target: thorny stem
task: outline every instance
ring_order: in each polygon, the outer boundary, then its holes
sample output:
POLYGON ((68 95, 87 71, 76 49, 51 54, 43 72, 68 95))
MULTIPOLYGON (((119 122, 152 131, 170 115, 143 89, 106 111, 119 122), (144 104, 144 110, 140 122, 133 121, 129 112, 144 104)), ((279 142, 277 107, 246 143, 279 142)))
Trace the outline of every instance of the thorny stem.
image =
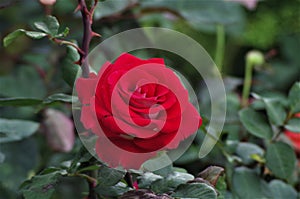
POLYGON ((98 0, 94 0, 94 4, 90 10, 87 7, 85 0, 78 0, 78 6, 76 9, 76 11, 80 10, 81 14, 82 14, 83 28, 84 29, 81 49, 83 52, 80 56, 80 61, 79 59, 78 64, 82 66, 82 77, 88 78, 90 73, 88 59, 87 61, 87 56, 89 52, 89 47, 91 40, 94 36, 100 36, 100 35, 92 31, 93 14, 98 2, 98 0))
MULTIPOLYGON (((78 5, 75 11, 79 11, 80 10, 82 16, 83 26, 83 35, 81 51, 77 50, 80 54, 80 58, 77 64, 81 65, 82 69, 82 77, 87 78, 89 77, 90 70, 89 69, 89 65, 87 57, 89 52, 89 47, 91 40, 94 36, 98 36, 99 37, 100 35, 92 31, 93 15, 98 2, 98 0, 94 0, 94 3, 90 10, 88 8, 86 4, 85 0, 78 0, 78 5)), ((88 199, 97 199, 97 195, 94 188, 95 188, 96 184, 88 180, 89 188, 89 192, 88 199)), ((97 171, 92 171, 88 174, 93 178, 97 179, 97 171)))

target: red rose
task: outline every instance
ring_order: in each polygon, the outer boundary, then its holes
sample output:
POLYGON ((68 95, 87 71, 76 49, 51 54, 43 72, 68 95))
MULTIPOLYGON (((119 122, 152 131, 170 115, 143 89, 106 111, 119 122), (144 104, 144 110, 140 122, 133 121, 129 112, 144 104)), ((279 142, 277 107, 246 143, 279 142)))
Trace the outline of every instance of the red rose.
POLYGON ((146 60, 142 60, 124 52, 114 63, 107 63, 103 65, 98 75, 91 73, 89 79, 79 78, 76 84, 76 88, 80 100, 82 104, 81 120, 86 129, 91 129, 94 134, 98 135, 98 139, 96 143, 96 153, 100 158, 114 167, 121 165, 126 168, 138 168, 146 160, 156 155, 157 150, 176 149, 180 142, 195 133, 203 121, 195 108, 189 101, 188 93, 181 83, 179 79, 171 69, 166 68, 163 59, 155 58, 146 60))
MULTIPOLYGON (((284 134, 290 139, 293 145, 296 150, 296 151, 300 152, 300 134, 299 132, 295 133, 297 132, 292 132, 288 130, 285 130, 284 134)), ((299 117, 300 119, 300 113, 298 113, 294 115, 296 116, 294 117, 299 117)))

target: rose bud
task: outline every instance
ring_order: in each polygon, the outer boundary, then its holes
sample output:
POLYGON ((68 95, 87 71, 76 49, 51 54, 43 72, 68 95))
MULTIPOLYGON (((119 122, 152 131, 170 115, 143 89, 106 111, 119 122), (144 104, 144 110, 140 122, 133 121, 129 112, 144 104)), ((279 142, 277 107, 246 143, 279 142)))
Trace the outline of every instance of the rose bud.
POLYGON ((68 117, 62 112, 54 109, 46 109, 44 112, 44 118, 43 125, 45 132, 47 142, 51 149, 52 149, 59 152, 68 152, 72 150, 74 143, 75 140, 74 127, 72 120, 68 117))
POLYGON ((39 0, 41 4, 48 6, 50 6, 56 3, 56 0, 39 0))
MULTIPOLYGON (((296 151, 300 153, 300 133, 298 132, 293 132, 286 129, 284 132, 285 136, 287 136, 292 143, 296 151)), ((295 118, 296 117, 300 118, 300 113, 296 113, 298 114, 295 114, 295 118)))
POLYGON ((76 88, 80 102, 82 103, 81 117, 80 119, 86 129, 90 130, 94 135, 98 136, 95 146, 95 150, 99 158, 113 167, 121 166, 125 168, 131 168, 138 169, 143 162, 157 155, 157 151, 175 149, 179 146, 180 142, 186 139, 196 132, 202 122, 202 120, 197 110, 189 101, 189 97, 188 92, 181 82, 177 75, 170 69, 165 66, 163 59, 157 58, 152 58, 147 60, 143 60, 127 53, 123 53, 112 63, 108 62, 103 65, 98 74, 91 73, 89 78, 78 78, 76 84, 76 88))

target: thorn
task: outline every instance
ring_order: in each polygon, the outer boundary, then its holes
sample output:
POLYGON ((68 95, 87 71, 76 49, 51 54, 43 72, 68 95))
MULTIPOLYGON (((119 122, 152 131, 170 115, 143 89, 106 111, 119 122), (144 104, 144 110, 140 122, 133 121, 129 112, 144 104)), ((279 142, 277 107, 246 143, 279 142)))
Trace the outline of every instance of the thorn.
POLYGON ((91 37, 101 37, 101 35, 97 33, 92 31, 91 33, 91 37))
POLYGON ((74 11, 74 13, 75 13, 82 9, 82 7, 79 3, 78 5, 74 11))
POLYGON ((79 61, 74 62, 74 64, 81 66, 82 64, 81 63, 81 59, 77 60, 79 61))

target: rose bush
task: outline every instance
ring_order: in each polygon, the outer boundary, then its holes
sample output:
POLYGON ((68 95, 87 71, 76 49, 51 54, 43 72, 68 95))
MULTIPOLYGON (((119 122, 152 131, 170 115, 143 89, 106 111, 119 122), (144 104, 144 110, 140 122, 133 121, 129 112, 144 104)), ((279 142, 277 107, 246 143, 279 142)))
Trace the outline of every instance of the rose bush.
MULTIPOLYGON (((296 151, 300 152, 300 134, 298 132, 294 132, 287 130, 285 130, 284 133, 291 141, 296 151)), ((295 117, 299 117, 300 119, 300 113, 296 114, 295 113, 295 117)))
POLYGON ((201 124, 202 120, 197 110, 189 101, 189 94, 173 71, 165 66, 163 59, 155 58, 143 60, 127 53, 124 53, 118 57, 114 63, 106 62, 97 75, 92 72, 88 78, 79 78, 76 84, 76 88, 80 100, 82 104, 81 120, 85 128, 90 130, 99 137, 95 146, 98 157, 113 166, 121 165, 127 168, 134 167, 138 167, 147 159, 154 156, 158 150, 176 149, 180 142, 195 133, 201 124), (118 152, 114 146, 117 146, 118 152))

